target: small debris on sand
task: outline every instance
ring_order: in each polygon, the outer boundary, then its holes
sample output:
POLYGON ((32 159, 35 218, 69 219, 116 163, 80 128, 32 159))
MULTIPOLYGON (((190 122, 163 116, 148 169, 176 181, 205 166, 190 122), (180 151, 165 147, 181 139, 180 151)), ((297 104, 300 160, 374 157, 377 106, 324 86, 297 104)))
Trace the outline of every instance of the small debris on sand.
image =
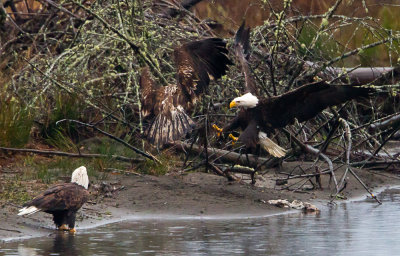
POLYGON ((290 202, 286 199, 278 199, 276 200, 268 200, 268 203, 272 205, 274 205, 281 208, 290 208, 302 210, 305 212, 318 212, 320 211, 316 206, 311 204, 312 203, 304 202, 304 203, 298 200, 294 200, 291 202, 290 202))

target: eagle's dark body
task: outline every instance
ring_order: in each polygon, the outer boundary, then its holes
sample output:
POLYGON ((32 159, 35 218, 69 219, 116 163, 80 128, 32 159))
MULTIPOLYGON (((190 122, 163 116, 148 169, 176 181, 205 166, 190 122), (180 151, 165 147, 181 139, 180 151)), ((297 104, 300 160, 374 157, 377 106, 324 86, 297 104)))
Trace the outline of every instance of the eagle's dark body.
POLYGON ((261 131, 269 135, 274 132, 274 129, 278 129, 294 123, 295 118, 300 122, 306 121, 312 118, 329 106, 334 106, 355 98, 363 97, 367 97, 372 89, 340 85, 331 85, 324 82, 315 82, 317 83, 308 84, 291 91, 282 95, 268 98, 261 98, 255 108, 242 108, 234 119, 222 129, 225 133, 238 128, 242 128, 243 132, 238 139, 247 146, 254 148, 258 142, 258 132, 261 131))
MULTIPOLYGON (((244 132, 240 135, 239 140, 249 148, 255 148, 260 141, 259 132, 264 132, 268 137, 276 129, 282 128, 289 124, 293 123, 296 118, 300 122, 309 120, 328 107, 340 104, 352 99, 363 97, 367 97, 373 90, 369 88, 356 87, 347 85, 338 85, 330 84, 324 81, 307 84, 290 91, 279 96, 265 97, 258 95, 255 81, 251 73, 248 62, 249 56, 249 43, 250 29, 245 29, 243 24, 236 33, 235 46, 235 53, 241 65, 242 72, 245 78, 245 90, 253 95, 257 95, 258 103, 255 107, 241 108, 238 114, 229 124, 222 128, 223 133, 229 132, 240 127, 244 132)), ((273 147, 278 146, 273 143, 269 143, 273 147)))
POLYGON ((217 38, 211 38, 192 42, 183 45, 174 51, 175 62, 177 67, 177 83, 166 86, 157 86, 151 76, 148 67, 143 69, 140 81, 141 91, 142 114, 148 124, 143 134, 149 142, 159 147, 179 139, 186 135, 193 128, 195 124, 188 114, 196 102, 207 89, 210 79, 218 79, 226 73, 227 67, 231 62, 226 55, 227 55, 226 43, 221 39, 217 38))
POLYGON ((51 187, 36 197, 32 200, 24 204, 23 206, 26 207, 34 206, 39 210, 53 215, 53 220, 57 228, 59 228, 64 224, 68 224, 69 228, 73 229, 75 225, 76 212, 82 207, 85 202, 87 202, 89 196, 89 192, 82 186, 75 183, 65 183, 63 184, 59 184, 51 187))

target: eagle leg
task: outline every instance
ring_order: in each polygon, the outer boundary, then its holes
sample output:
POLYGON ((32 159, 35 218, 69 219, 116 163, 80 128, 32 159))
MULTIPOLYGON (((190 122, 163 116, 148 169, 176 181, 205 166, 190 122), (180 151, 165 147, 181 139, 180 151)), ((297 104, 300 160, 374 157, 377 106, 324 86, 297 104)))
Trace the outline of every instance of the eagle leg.
POLYGON ((76 232, 75 228, 73 227, 75 227, 76 211, 71 210, 71 211, 68 212, 67 222, 69 227, 69 231, 73 233, 74 232, 76 232))
POLYGON ((217 131, 217 137, 221 137, 223 130, 223 129, 219 127, 215 124, 213 124, 212 127, 213 128, 217 131))
POLYGON ((62 225, 58 227, 58 230, 63 231, 68 231, 69 229, 67 225, 66 224, 62 224, 62 225))
POLYGON ((233 145, 238 141, 238 137, 236 137, 232 134, 230 132, 229 137, 231 140, 232 138, 232 145, 233 145))

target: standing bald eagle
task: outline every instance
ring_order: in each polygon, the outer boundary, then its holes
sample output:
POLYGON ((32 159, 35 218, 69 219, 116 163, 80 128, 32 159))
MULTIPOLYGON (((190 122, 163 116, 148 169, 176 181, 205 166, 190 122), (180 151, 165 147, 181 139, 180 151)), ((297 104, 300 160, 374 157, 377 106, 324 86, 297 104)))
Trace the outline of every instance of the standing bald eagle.
POLYGON ((191 131, 194 126, 194 121, 188 116, 188 112, 192 109, 196 101, 207 89, 210 79, 217 79, 226 74, 227 66, 232 64, 226 55, 228 51, 226 48, 226 44, 222 39, 216 38, 203 39, 205 40, 196 41, 185 44, 179 48, 175 49, 174 54, 177 69, 176 84, 171 84, 167 86, 157 86, 151 76, 148 67, 143 68, 140 81, 142 112, 143 117, 149 120, 149 124, 145 130, 144 135, 149 142, 159 147, 171 142, 175 141, 181 138, 191 131))
POLYGON ((86 169, 86 167, 82 166, 72 172, 71 183, 58 184, 51 187, 30 201, 24 204, 22 209, 20 209, 18 215, 29 215, 41 211, 48 213, 53 215, 53 220, 56 226, 60 230, 68 230, 71 232, 75 232, 75 223, 76 213, 88 199, 89 195, 88 188, 89 181, 86 169))
POLYGON ((281 95, 268 98, 261 97, 256 95, 255 83, 247 63, 249 46, 249 29, 245 29, 243 24, 238 31, 236 35, 235 46, 235 52, 241 64, 242 70, 244 74, 247 93, 240 97, 233 99, 230 103, 230 108, 237 107, 241 107, 241 109, 236 117, 227 125, 221 129, 214 124, 214 128, 220 132, 228 132, 240 127, 244 131, 238 139, 248 148, 255 148, 258 143, 272 155, 276 157, 283 157, 286 151, 267 137, 275 130, 273 129, 282 128, 293 123, 295 119, 301 122, 311 119, 327 107, 339 104, 360 97, 367 97, 372 90, 369 88, 365 88, 342 85, 335 85, 322 81, 304 85, 298 88, 281 95))

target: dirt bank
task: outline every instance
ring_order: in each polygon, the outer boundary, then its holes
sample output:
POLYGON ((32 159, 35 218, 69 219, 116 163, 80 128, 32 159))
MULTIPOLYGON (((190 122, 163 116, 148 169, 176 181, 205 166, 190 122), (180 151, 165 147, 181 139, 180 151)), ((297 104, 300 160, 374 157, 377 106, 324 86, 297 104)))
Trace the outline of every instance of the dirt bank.
MULTIPOLYGON (((119 221, 137 216, 151 216, 156 217, 162 215, 198 216, 198 217, 246 215, 253 216, 268 215, 288 211, 266 203, 272 199, 283 199, 307 201, 312 201, 318 205, 324 205, 330 198, 329 175, 322 176, 322 189, 312 189, 309 185, 294 192, 284 189, 288 184, 277 186, 275 184, 276 179, 284 177, 275 170, 271 170, 265 174, 257 176, 257 181, 255 186, 248 184, 248 177, 244 176, 240 182, 229 182, 226 178, 210 174, 200 172, 162 176, 156 176, 127 174, 111 175, 107 181, 98 182, 91 186, 91 199, 79 212, 77 220, 77 230, 94 227, 109 222, 119 221)), ((16 216, 18 205, 6 201, 1 203, 0 216, 1 216, 0 239, 5 242, 10 238, 24 238, 45 235, 55 232, 50 215, 40 213, 25 217, 16 216)), ((372 190, 388 185, 399 185, 400 181, 396 175, 388 173, 375 173, 366 171, 356 170, 357 173, 372 190)), ((353 176, 348 176, 346 189, 341 194, 341 198, 347 198, 365 195, 366 192, 353 176)), ((296 163, 286 163, 280 171, 292 170, 296 163)), ((291 189, 298 187, 303 183, 296 179, 292 179, 288 185, 294 184, 291 189)), ((340 179, 343 169, 336 171, 336 176, 340 179)))

